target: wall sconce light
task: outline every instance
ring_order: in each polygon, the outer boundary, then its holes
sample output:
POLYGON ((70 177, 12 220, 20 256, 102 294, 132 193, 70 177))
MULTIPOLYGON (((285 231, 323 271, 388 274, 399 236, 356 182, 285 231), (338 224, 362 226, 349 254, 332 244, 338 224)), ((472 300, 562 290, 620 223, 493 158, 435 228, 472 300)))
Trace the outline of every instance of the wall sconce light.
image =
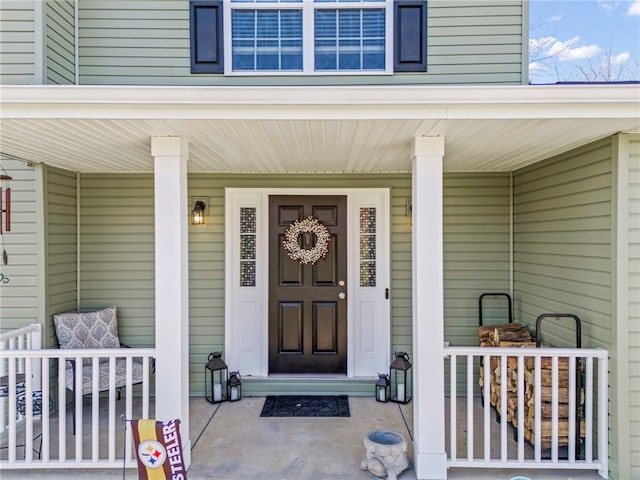
POLYGON ((193 209, 191 212, 191 223, 194 225, 200 225, 205 224, 206 204, 203 200, 197 199, 194 203, 193 209))
POLYGON ((412 216, 412 200, 413 199, 409 198, 406 200, 405 209, 405 215, 409 218, 413 217, 412 216))

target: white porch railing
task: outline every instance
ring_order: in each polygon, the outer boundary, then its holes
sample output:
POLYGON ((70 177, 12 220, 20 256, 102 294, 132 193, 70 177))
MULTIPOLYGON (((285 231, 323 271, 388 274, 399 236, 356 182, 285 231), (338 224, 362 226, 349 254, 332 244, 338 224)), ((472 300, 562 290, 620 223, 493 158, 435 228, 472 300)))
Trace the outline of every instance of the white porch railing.
MULTIPOLYGON (((27 326, 0 334, 0 351, 15 350, 32 350, 41 348, 41 326, 38 324, 31 324, 27 326)), ((4 360, 0 362, 0 404, 0 434, 6 430, 8 423, 8 384, 9 377, 7 368, 8 363, 4 360)), ((16 367, 17 374, 24 374, 25 368, 24 358, 16 367)), ((39 382, 41 377, 40 372, 34 371, 34 377, 39 382)), ((35 383, 34 388, 39 389, 41 383, 35 383)))
POLYGON ((132 348, 81 350, 63 350, 57 349, 41 350, 25 349, 0 350, 0 360, 7 383, 5 431, 1 433, 0 469, 109 468, 135 467, 130 434, 124 435, 124 422, 119 418, 122 413, 127 418, 149 418, 150 402, 150 379, 152 360, 156 350, 148 348, 132 348), (65 364, 67 360, 75 361, 77 382, 75 399, 65 387, 65 364), (84 359, 92 366, 91 393, 82 396, 81 379, 84 359), (99 392, 98 369, 101 362, 109 364, 109 386, 107 391, 99 392), (126 359, 126 384, 118 390, 116 386, 116 359, 126 359), (143 364, 143 382, 133 386, 132 367, 134 361, 143 364), (18 396, 34 401, 23 401, 24 415, 19 415, 18 396), (75 435, 73 431, 73 410, 75 410, 75 435))
POLYGON ((608 352, 600 349, 450 347, 445 347, 445 360, 449 367, 449 421, 448 466, 471 468, 596 469, 602 477, 608 478, 608 419, 607 415, 608 375, 608 352), (484 409, 480 419, 474 413, 474 403, 479 404, 478 367, 481 363, 500 377, 490 389, 491 383, 486 376, 482 395, 484 409), (492 419, 491 393, 502 407, 499 423, 492 419), (551 367, 551 377, 543 383, 542 360, 551 367), (562 402, 563 428, 568 426, 568 431, 560 432, 561 388, 565 394, 562 402), (474 428, 482 430, 482 440, 474 443, 474 428), (533 426, 529 442, 525 437, 527 422, 529 427, 533 426), (550 416, 544 419, 545 427, 543 431, 543 403, 550 416), (525 419, 525 405, 529 412, 533 411, 533 418, 525 419), (565 369, 562 376, 564 384, 560 386, 560 363, 565 369), (531 367, 525 380, 526 360, 531 367), (491 358, 499 361, 497 368, 492 367, 491 358), (507 413, 509 401, 513 407, 511 414, 507 413), (577 393, 581 383, 584 395, 577 393), (546 431, 550 420, 551 430, 546 431), (459 383, 459 375, 465 380, 459 383))

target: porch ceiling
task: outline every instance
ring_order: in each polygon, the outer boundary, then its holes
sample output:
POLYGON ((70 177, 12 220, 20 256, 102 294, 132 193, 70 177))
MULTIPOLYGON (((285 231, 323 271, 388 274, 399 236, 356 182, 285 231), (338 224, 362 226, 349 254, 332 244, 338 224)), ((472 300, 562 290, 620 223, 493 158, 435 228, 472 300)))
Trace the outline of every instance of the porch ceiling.
POLYGON ((189 172, 250 173, 321 172, 402 172, 411 170, 411 144, 414 136, 445 136, 445 171, 497 171, 512 170, 616 132, 640 130, 640 85, 576 85, 570 86, 434 87, 192 87, 2 86, 0 111, 1 153, 32 162, 40 162, 78 172, 153 172, 153 160, 150 153, 150 136, 178 135, 189 140, 189 172))

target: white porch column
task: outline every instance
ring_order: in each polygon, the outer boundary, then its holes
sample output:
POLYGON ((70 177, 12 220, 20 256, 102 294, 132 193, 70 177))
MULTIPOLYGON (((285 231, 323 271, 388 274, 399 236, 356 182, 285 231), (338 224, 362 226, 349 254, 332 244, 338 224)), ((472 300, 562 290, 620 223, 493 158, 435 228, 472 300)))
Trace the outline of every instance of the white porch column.
POLYGON ((414 412, 414 462, 417 479, 447 479, 447 459, 445 449, 444 349, 443 250, 443 171, 444 137, 416 137, 413 144, 412 175, 412 208, 413 348, 414 412))
POLYGON ((181 422, 181 432, 185 465, 190 465, 191 442, 189 437, 188 330, 188 230, 187 199, 187 169, 188 143, 179 137, 151 137, 151 153, 154 159, 155 231, 155 285, 156 349, 156 419, 164 421, 179 418, 181 422))

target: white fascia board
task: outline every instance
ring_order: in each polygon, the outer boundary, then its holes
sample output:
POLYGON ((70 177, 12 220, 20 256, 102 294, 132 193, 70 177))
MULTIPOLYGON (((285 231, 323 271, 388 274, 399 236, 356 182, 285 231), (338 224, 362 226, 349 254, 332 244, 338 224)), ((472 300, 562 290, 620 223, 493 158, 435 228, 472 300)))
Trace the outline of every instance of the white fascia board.
POLYGON ((513 85, 509 86, 383 86, 327 87, 214 87, 94 86, 2 86, 0 118, 19 118, 42 119, 49 118, 142 119, 338 119, 487 119, 566 118, 637 119, 640 111, 640 85, 567 85, 545 86, 513 85))

